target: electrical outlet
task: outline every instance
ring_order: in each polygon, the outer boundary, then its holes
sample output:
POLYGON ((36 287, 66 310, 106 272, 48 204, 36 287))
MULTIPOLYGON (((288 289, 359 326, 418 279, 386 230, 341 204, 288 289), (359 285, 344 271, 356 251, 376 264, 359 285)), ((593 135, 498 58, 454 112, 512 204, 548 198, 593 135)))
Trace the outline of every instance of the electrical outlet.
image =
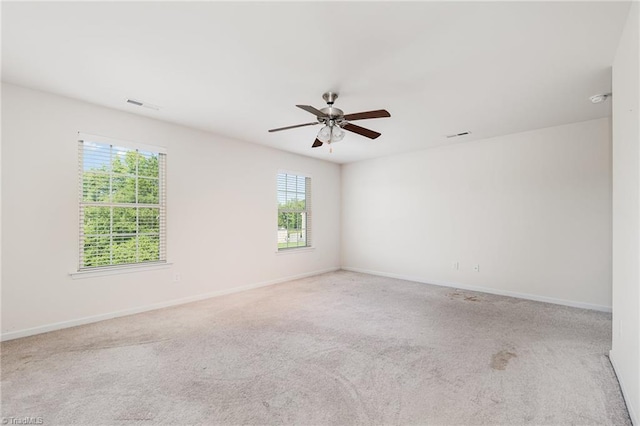
POLYGON ((478 264, 474 265, 473 269, 475 272, 479 272, 480 270, 480 266, 481 265, 478 264))
POLYGON ((452 269, 457 270, 459 270, 459 262, 455 261, 456 262, 452 262, 452 269))
POLYGON ((181 274, 179 273, 174 273, 173 278, 173 282, 176 283, 181 281, 181 274))

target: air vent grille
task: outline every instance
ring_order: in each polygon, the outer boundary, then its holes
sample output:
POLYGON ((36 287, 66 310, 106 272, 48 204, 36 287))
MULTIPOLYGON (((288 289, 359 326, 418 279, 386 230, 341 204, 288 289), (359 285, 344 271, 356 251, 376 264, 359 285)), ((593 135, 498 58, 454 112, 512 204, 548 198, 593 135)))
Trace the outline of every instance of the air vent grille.
POLYGON ((143 102, 138 100, 132 99, 127 99, 126 102, 130 104, 154 110, 158 110, 160 109, 158 106, 143 102))
POLYGON ((446 138, 451 139, 451 138, 455 138, 468 135, 472 133, 468 131, 464 131, 466 132, 457 133, 457 134, 446 135, 446 138))

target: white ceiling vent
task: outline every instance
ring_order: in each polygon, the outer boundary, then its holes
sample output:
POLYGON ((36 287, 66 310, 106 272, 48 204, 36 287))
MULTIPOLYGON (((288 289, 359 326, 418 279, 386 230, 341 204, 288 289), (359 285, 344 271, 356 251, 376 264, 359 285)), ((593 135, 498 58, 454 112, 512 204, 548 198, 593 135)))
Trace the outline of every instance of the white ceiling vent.
POLYGON ((446 135, 446 138, 451 139, 451 138, 455 138, 468 135, 472 133, 470 131, 466 131, 464 132, 458 133, 456 134, 446 135))
POLYGON ((138 106, 154 110, 158 110, 161 108, 158 106, 154 105, 137 100, 133 99, 127 99, 127 103, 138 106))

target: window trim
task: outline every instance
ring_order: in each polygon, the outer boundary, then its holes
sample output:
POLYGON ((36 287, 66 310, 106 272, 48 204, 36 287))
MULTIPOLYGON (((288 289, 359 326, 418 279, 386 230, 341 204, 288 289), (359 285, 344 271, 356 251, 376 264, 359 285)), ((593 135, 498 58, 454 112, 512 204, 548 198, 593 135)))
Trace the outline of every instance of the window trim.
MULTIPOLYGON (((85 268, 80 268, 81 250, 80 245, 76 249, 76 269, 70 273, 71 277, 75 279, 144 271, 168 268, 173 264, 168 261, 168 252, 166 243, 167 239, 167 200, 166 202, 167 183, 166 156, 165 158, 164 176, 158 176, 158 180, 164 182, 164 188, 160 189, 160 193, 164 192, 164 218, 165 224, 164 233, 165 247, 164 245, 165 258, 163 260, 100 266, 85 268)), ((166 155, 167 151, 166 147, 137 143, 78 131, 76 145, 80 142, 92 142, 101 144, 112 145, 133 150, 146 151, 166 155)), ((81 236, 81 205, 83 201, 82 194, 83 188, 79 186, 78 211, 78 232, 76 241, 80 244, 81 236)), ((83 162, 79 163, 79 172, 78 179, 82 182, 81 170, 83 162)), ((162 239, 163 235, 161 228, 159 238, 162 239)), ((134 205, 138 206, 138 202, 134 205)))
POLYGON ((275 254, 278 255, 286 255, 290 254, 304 252, 313 251, 315 250, 315 246, 302 246, 298 247, 294 247, 283 249, 276 248, 275 254))
POLYGON ((172 262, 164 261, 158 261, 156 262, 150 262, 135 264, 115 265, 103 267, 98 267, 70 272, 69 275, 74 279, 81 279, 105 276, 131 273, 164 269, 171 268, 173 264, 172 262))
MULTIPOLYGON (((316 240, 311 236, 311 244, 309 245, 280 249, 278 246, 278 239, 277 218, 280 213, 279 204, 277 195, 278 191, 278 176, 282 174, 299 176, 300 177, 309 178, 311 181, 310 185, 312 185, 313 179, 313 175, 309 173, 285 169, 278 169, 275 178, 276 195, 275 200, 276 222, 275 254, 280 255, 305 252, 315 250, 314 240, 316 240)), ((310 220, 311 224, 307 229, 307 233, 312 236, 313 223, 313 219, 310 220)), ((312 216, 313 207, 306 212, 311 216, 312 216)), ((312 200, 310 199, 311 206, 313 206, 312 200)))
POLYGON ((93 142, 112 145, 116 144, 116 145, 121 147, 130 149, 148 151, 160 153, 166 155, 167 151, 166 147, 151 145, 123 140, 81 132, 78 132, 78 141, 87 139, 93 142))

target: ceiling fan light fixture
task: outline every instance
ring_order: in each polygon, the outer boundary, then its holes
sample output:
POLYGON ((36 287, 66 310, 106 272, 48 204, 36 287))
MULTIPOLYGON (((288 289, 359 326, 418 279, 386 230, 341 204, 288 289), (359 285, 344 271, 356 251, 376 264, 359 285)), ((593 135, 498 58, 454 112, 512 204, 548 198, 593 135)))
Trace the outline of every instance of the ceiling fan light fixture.
POLYGON ((312 145, 312 148, 317 148, 325 143, 329 144, 341 141, 345 136, 345 130, 363 136, 372 140, 378 138, 381 134, 372 130, 351 123, 351 121, 378 118, 391 117, 390 113, 385 110, 375 110, 346 114, 340 109, 333 107, 333 103, 339 94, 332 92, 328 92, 322 95, 328 106, 319 110, 311 105, 295 105, 299 108, 314 115, 318 121, 271 129, 267 132, 275 132, 318 124, 322 124, 323 126, 318 133, 316 139, 312 145))
POLYGON ((317 139, 325 143, 333 143, 341 141, 345 137, 345 133, 339 126, 335 125, 326 125, 318 131, 317 139))

